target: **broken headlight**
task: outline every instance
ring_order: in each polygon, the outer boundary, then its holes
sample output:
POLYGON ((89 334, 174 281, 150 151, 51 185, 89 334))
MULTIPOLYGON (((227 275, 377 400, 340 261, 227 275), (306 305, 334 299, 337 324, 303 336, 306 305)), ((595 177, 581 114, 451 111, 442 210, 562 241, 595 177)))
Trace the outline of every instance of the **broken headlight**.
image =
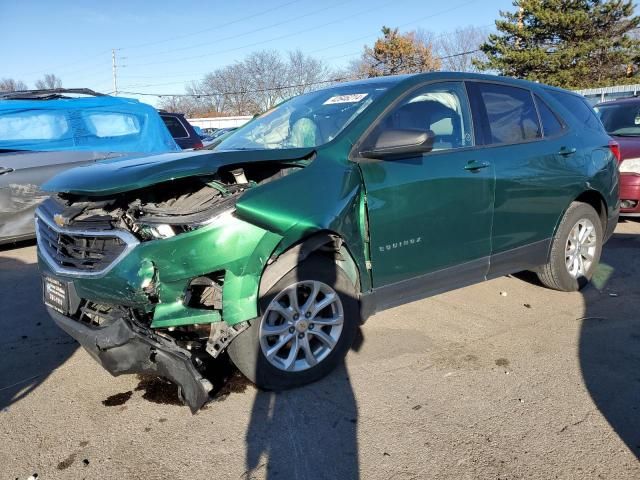
POLYGON ((221 225, 228 221, 233 215, 235 208, 229 208, 207 219, 199 219, 195 221, 181 222, 179 217, 172 217, 167 219, 168 223, 154 223, 160 218, 154 218, 154 222, 145 223, 144 218, 140 218, 135 222, 133 230, 137 234, 144 240, 150 240, 170 238, 180 233, 191 231, 206 226, 214 226, 221 225))

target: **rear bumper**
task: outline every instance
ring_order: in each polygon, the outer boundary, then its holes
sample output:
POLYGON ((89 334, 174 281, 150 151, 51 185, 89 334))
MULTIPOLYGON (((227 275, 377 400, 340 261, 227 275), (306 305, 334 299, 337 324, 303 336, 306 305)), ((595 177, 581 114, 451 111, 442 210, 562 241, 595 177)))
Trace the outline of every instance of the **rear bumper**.
POLYGON ((633 208, 621 208, 621 216, 630 215, 640 215, 640 175, 629 173, 624 173, 620 175, 620 197, 621 201, 629 200, 637 202, 633 208))
POLYGON ((180 387, 184 401, 194 413, 208 401, 211 384, 196 369, 192 362, 190 353, 174 344, 170 340, 154 335, 151 331, 135 326, 125 318, 121 318, 104 327, 91 327, 48 308, 48 312, 56 324, 79 342, 92 357, 114 376, 122 374, 143 373, 158 375, 167 379, 180 387))

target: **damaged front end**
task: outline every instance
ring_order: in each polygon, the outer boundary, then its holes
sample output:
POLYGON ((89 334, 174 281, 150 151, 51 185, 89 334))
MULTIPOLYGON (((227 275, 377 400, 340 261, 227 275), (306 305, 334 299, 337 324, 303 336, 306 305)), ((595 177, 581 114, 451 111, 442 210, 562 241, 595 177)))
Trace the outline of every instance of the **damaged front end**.
POLYGON ((113 375, 132 373, 154 373, 179 385, 184 402, 195 412, 207 401, 211 385, 204 375, 207 362, 218 355, 258 315, 257 302, 261 273, 282 236, 235 216, 235 204, 245 192, 304 168, 305 162, 273 162, 225 166, 213 174, 170 180, 135 190, 97 196, 80 193, 59 193, 39 207, 36 214, 39 261, 43 275, 45 302, 54 321, 75 339, 113 375))

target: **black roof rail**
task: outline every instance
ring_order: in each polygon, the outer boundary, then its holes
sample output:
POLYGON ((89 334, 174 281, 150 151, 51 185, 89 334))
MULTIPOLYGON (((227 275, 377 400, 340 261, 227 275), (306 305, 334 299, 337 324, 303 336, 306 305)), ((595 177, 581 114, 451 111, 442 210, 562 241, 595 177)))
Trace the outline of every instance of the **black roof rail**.
POLYGON ((67 98, 74 98, 67 95, 70 94, 83 95, 99 97, 106 95, 87 88, 57 88, 53 89, 44 89, 28 90, 8 92, 0 92, 0 99, 7 100, 19 99, 22 100, 49 100, 67 98))

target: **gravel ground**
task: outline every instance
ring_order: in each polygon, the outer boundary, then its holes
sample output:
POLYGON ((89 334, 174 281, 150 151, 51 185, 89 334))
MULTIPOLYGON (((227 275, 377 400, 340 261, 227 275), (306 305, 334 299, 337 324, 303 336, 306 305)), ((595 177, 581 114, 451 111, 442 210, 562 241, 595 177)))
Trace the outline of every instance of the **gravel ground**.
POLYGON ((48 319, 40 302, 40 283, 32 243, 0 251, 0 421, 0 479, 26 479, 37 472, 38 479, 354 479, 577 479, 608 478, 618 480, 640 477, 640 221, 621 222, 606 249, 596 284, 577 294, 558 293, 541 287, 530 274, 505 277, 403 306, 376 315, 363 326, 361 338, 342 368, 319 383, 282 394, 260 392, 234 374, 214 401, 196 415, 176 403, 175 388, 155 380, 133 376, 111 377, 48 319))

